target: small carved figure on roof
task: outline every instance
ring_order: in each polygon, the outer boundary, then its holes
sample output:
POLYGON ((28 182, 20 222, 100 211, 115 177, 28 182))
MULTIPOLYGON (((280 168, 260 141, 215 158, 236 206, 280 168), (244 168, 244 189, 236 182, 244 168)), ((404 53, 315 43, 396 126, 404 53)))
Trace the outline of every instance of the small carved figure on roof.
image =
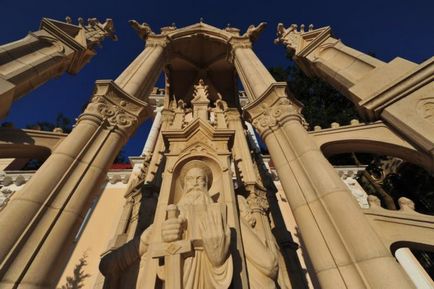
POLYGON ((139 35, 142 39, 146 40, 149 35, 155 35, 155 34, 147 23, 143 22, 144 23, 140 24, 135 20, 129 20, 129 23, 131 27, 137 31, 139 35))
POLYGON ((267 24, 266 22, 261 22, 260 24, 256 26, 254 25, 250 25, 247 30, 245 34, 242 36, 247 36, 249 37, 251 41, 255 41, 259 36, 260 34, 265 28, 267 24))

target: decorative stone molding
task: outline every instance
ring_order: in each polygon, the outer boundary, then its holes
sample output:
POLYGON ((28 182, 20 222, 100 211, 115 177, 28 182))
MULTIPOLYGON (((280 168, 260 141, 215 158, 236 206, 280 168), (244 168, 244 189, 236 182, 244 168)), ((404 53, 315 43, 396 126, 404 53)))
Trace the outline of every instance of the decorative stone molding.
MULTIPOLYGON (((385 84, 370 95, 357 104, 363 109, 362 112, 370 119, 378 119, 385 108, 410 95, 416 90, 426 86, 429 92, 420 96, 420 102, 417 103, 416 109, 420 115, 431 123, 434 123, 433 119, 431 116, 433 103, 433 99, 431 96, 434 90, 434 86, 433 82, 434 78, 434 57, 431 58, 412 69, 394 81, 385 84)), ((351 93, 357 94, 359 89, 357 84, 351 89, 351 93)))
POLYGON ((288 98, 286 95, 286 83, 276 82, 271 85, 261 96, 243 108, 248 119, 264 138, 273 128, 281 125, 290 120, 296 120, 303 124, 305 123, 303 116, 301 115, 302 105, 299 101, 292 97, 288 98))
POLYGON ((235 58, 235 51, 238 49, 252 49, 252 43, 248 37, 243 38, 239 37, 234 37, 229 41, 229 45, 230 44, 232 49, 228 52, 226 61, 227 60, 230 63, 234 64, 235 58))
POLYGON ((415 211, 415 204, 411 199, 404 197, 402 197, 398 199, 399 207, 400 207, 400 211, 407 212, 417 213, 415 211))
POLYGON ((266 215, 269 209, 269 203, 267 197, 267 193, 265 189, 258 188, 256 185, 248 185, 246 189, 250 192, 247 198, 247 202, 250 208, 253 212, 258 212, 261 214, 266 215))
POLYGON ((22 172, 24 171, 8 171, 7 173, 5 172, 0 172, 0 186, 7 187, 14 186, 18 187, 21 186, 27 182, 33 176, 34 172, 35 171, 22 172))
POLYGON ((416 109, 419 115, 421 115, 424 119, 430 123, 434 123, 434 97, 428 97, 430 96, 422 98, 417 104, 417 108, 416 109))
POLYGON ((12 195, 16 192, 8 188, 3 188, 1 189, 0 190, 0 211, 5 207, 6 207, 7 204, 12 195))
POLYGON ((96 84, 93 96, 85 111, 80 116, 77 123, 86 119, 95 121, 98 123, 101 121, 105 121, 108 127, 111 127, 120 132, 127 138, 134 132, 138 125, 143 121, 145 117, 151 114, 150 109, 147 103, 127 94, 112 81, 101 80, 96 82, 96 84))
MULTIPOLYGON (((119 182, 123 184, 127 184, 131 174, 131 170, 124 170, 120 171, 109 171, 107 174, 107 179, 108 183, 112 185, 119 183, 119 182)), ((108 185, 108 184, 104 184, 104 186, 108 185)))

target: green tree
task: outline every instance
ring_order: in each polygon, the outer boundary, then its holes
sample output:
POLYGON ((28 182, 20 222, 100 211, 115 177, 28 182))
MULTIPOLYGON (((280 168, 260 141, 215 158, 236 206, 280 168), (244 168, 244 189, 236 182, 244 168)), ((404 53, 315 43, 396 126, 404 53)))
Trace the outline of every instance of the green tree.
POLYGON ((277 81, 286 81, 290 90, 294 93, 295 97, 305 105, 302 112, 311 130, 316 124, 324 128, 328 128, 332 122, 337 122, 344 125, 349 123, 351 119, 358 118, 358 114, 353 104, 333 88, 325 82, 315 77, 311 78, 305 75, 303 71, 296 66, 292 61, 287 68, 279 66, 269 68, 270 72, 277 81))
POLYGON ((68 276, 66 279, 66 284, 61 286, 60 289, 80 289, 84 287, 84 280, 89 277, 91 276, 91 275, 84 272, 84 267, 87 266, 87 255, 85 251, 82 256, 79 260, 79 262, 75 267, 73 271, 73 276, 68 276))
POLYGON ((44 121, 39 121, 35 123, 27 125, 26 124, 26 128, 33 129, 39 129, 45 131, 53 131, 54 128, 61 128, 65 134, 71 132, 72 128, 72 122, 70 118, 66 116, 62 113, 58 113, 55 121, 54 122, 44 121))

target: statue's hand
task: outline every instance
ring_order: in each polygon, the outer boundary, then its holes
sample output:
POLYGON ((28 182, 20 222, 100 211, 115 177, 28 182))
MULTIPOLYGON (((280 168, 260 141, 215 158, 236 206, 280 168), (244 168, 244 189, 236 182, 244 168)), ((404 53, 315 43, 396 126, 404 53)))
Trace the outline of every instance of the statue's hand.
POLYGON ((165 242, 172 242, 181 239, 181 235, 183 230, 183 224, 185 220, 180 216, 180 217, 168 219, 163 222, 162 227, 162 240, 165 242))
POLYGON ((230 231, 227 225, 222 223, 222 217, 219 211, 210 210, 206 214, 205 218, 201 221, 200 225, 203 242, 205 251, 211 263, 215 266, 219 266, 224 263, 228 256, 230 240, 230 231))

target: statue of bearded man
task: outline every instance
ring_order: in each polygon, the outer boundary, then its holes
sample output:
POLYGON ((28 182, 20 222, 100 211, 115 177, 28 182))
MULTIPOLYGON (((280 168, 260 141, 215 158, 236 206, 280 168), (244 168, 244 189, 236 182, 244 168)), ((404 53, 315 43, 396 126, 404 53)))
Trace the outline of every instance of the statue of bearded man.
POLYGON ((190 254, 185 257, 183 263, 183 272, 182 277, 183 289, 216 288, 228 288, 231 284, 233 269, 232 258, 229 252, 230 238, 230 233, 229 228, 225 221, 225 205, 215 203, 208 193, 212 180, 212 174, 210 168, 200 161, 192 161, 183 168, 181 174, 183 189, 183 194, 177 205, 180 212, 178 218, 167 219, 162 225, 162 238, 164 242, 171 242, 183 239, 187 240, 191 240, 194 250, 193 254, 190 254))

